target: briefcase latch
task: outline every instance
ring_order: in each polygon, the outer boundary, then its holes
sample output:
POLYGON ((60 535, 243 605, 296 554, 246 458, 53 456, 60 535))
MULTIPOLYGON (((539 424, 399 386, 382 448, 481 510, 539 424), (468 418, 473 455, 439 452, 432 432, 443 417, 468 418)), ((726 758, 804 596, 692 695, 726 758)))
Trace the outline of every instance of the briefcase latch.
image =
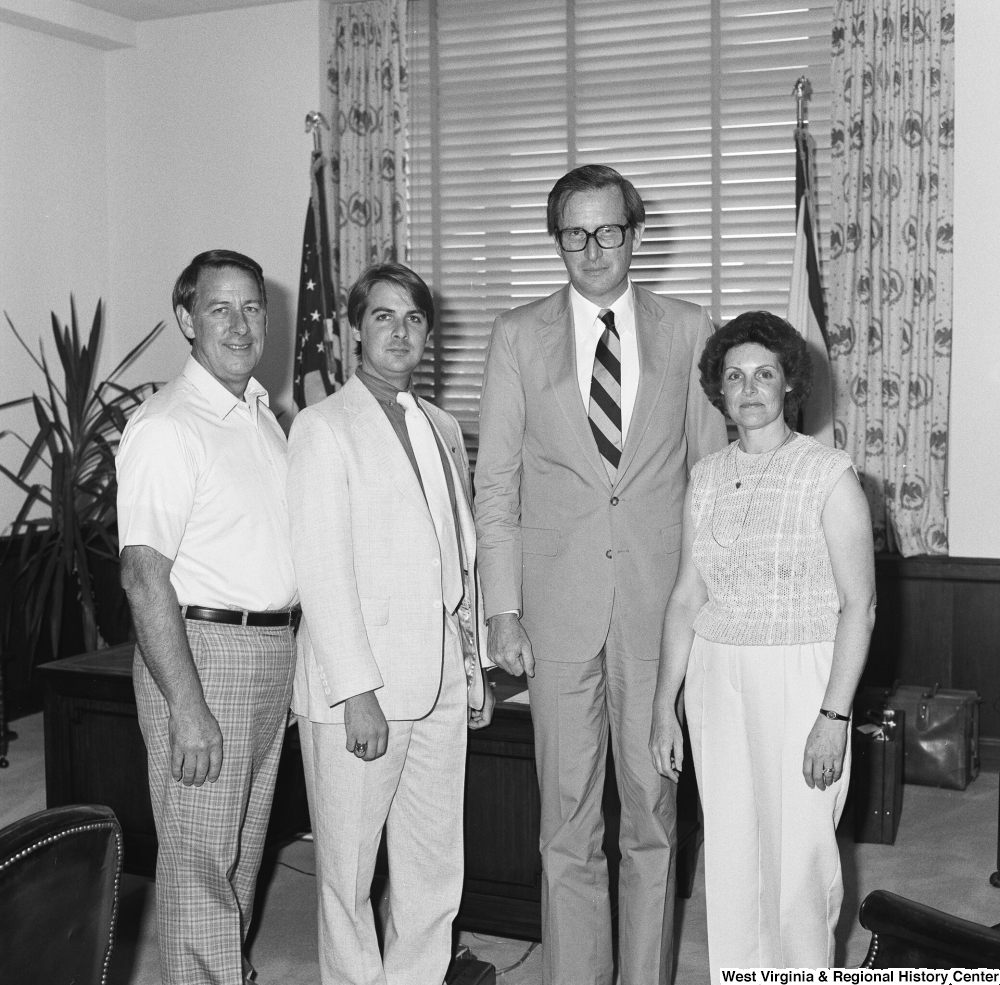
POLYGON ((917 711, 916 730, 921 731, 926 730, 929 724, 930 708, 930 704, 934 699, 939 688, 939 684, 935 683, 931 689, 923 693, 917 707, 917 711))
POLYGON ((925 699, 918 702, 916 728, 920 731, 926 730, 928 725, 929 709, 929 701, 925 699))

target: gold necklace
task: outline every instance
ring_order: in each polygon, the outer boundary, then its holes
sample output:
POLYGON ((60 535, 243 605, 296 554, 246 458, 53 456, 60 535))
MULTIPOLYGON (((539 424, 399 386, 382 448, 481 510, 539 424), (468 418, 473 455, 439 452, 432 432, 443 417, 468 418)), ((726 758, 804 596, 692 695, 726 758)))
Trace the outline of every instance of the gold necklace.
MULTIPOLYGON (((718 488, 722 483, 717 484, 714 492, 711 525, 711 535, 717 546, 727 550, 732 548, 742 536, 755 496, 777 453, 791 438, 795 431, 789 430, 782 442, 773 449, 764 470, 761 473, 750 497, 738 532, 735 538, 727 543, 721 542, 716 535, 715 522, 718 488)), ((735 442, 731 456, 736 477, 735 488, 740 489, 742 485, 738 465, 738 442, 735 442)))

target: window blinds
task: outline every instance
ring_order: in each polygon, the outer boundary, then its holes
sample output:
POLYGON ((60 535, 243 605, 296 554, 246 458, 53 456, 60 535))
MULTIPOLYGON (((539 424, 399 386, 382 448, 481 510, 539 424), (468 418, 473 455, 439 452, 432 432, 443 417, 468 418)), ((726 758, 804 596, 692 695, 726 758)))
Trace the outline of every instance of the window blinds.
POLYGON ((632 266, 633 280, 649 289, 703 304, 718 325, 746 309, 766 308, 785 315, 794 239, 794 83, 801 74, 811 79, 810 130, 816 143, 820 233, 824 232, 829 196, 831 3, 778 4, 759 0, 422 0, 410 0, 411 263, 432 285, 439 308, 434 336, 416 379, 420 389, 460 419, 474 456, 478 434, 478 405, 485 348, 497 313, 550 293, 566 282, 565 269, 544 229, 547 192, 558 177, 581 163, 608 163, 634 182, 647 207, 647 229, 632 266))

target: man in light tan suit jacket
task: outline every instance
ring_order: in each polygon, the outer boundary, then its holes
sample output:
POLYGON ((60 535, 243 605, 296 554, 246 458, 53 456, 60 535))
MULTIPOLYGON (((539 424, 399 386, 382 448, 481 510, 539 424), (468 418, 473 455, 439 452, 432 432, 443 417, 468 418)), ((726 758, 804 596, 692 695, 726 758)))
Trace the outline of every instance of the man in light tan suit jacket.
POLYGON ((293 560, 303 610, 292 702, 299 724, 311 818, 316 842, 321 980, 326 985, 441 985, 451 956, 452 924, 460 903, 463 878, 463 804, 467 728, 489 724, 493 701, 479 662, 479 613, 475 576, 476 544, 468 466, 461 430, 453 417, 413 395, 409 383, 434 320, 432 295, 417 274, 397 264, 381 264, 366 271, 349 293, 348 316, 361 350, 361 367, 343 389, 297 415, 289 440, 288 502, 293 560), (382 828, 386 828, 391 883, 384 953, 380 958, 369 894, 382 828))
POLYGON ((527 672, 541 797, 543 981, 546 985, 610 985, 612 978, 611 922, 601 808, 609 725, 622 808, 618 905, 620 985, 650 985, 672 981, 675 878, 675 786, 654 770, 648 745, 663 615, 678 568, 684 493, 690 469, 699 458, 726 445, 725 421, 703 396, 696 365, 712 325, 702 308, 633 286, 627 273, 644 229, 645 207, 633 186, 610 167, 584 166, 564 175, 548 195, 548 227, 569 274, 570 287, 497 317, 490 341, 482 396, 476 513, 491 658, 510 673, 527 672))

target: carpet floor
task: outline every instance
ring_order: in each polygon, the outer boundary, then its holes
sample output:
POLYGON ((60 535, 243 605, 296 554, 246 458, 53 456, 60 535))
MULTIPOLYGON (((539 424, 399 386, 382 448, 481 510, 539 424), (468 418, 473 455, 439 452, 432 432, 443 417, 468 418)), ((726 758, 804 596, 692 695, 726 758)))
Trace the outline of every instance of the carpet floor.
MULTIPOLYGON (((997 867, 998 775, 985 772, 962 793, 907 785, 896 845, 854 844, 849 835, 839 838, 845 883, 845 898, 837 934, 837 965, 858 966, 865 957, 870 935, 858 923, 859 904, 869 892, 880 887, 983 924, 1000 923, 1000 891, 989 884, 989 876, 997 867)), ((269 853, 262 869, 255 923, 251 932, 250 951, 261 985, 318 985, 314 850, 311 840, 294 840, 269 853)), ((153 881, 128 875, 123 881, 117 939, 109 977, 109 985, 159 985, 153 881)), ((10 746, 10 768, 0 770, 0 827, 45 807, 42 715, 25 716, 12 724, 20 737, 10 746)), ((693 897, 676 901, 677 985, 708 985, 704 881, 700 862, 693 897)), ((501 985, 541 985, 541 953, 538 944, 462 931, 458 938, 478 957, 495 965, 501 985)))

